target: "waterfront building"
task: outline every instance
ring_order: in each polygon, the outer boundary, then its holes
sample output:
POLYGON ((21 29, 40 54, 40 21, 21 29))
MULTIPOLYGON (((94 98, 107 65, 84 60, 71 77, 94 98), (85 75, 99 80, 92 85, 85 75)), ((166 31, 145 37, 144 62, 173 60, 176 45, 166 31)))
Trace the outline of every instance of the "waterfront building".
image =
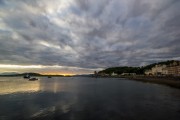
POLYGON ((168 71, 168 75, 179 76, 180 76, 180 65, 176 65, 178 66, 169 66, 165 69, 168 71))
POLYGON ((152 75, 166 75, 167 74, 167 70, 165 69, 166 67, 166 65, 154 65, 156 66, 151 69, 152 75))
POLYGON ((152 75, 152 71, 150 70, 146 70, 145 73, 145 75, 152 75))
POLYGON ((121 75, 125 76, 129 76, 129 75, 133 76, 137 74, 135 73, 122 73, 121 75))
POLYGON ((111 75, 112 76, 117 76, 118 74, 113 72, 111 75))
POLYGON ((177 65, 178 75, 179 77, 180 75, 180 64, 178 67, 177 65))
POLYGON ((156 65, 150 70, 145 71, 145 74, 148 75, 156 75, 154 76, 159 75, 167 75, 180 76, 180 62, 175 61, 169 65, 156 65))

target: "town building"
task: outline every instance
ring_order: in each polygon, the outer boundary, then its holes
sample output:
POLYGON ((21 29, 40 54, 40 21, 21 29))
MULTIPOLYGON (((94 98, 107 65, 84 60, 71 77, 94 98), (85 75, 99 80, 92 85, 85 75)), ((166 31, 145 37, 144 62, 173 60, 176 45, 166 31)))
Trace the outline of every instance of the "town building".
POLYGON ((123 73, 120 75, 125 76, 130 76, 128 75, 132 76, 135 76, 137 74, 135 73, 123 73))
POLYGON ((154 65, 156 66, 152 68, 151 71, 152 75, 162 75, 167 74, 167 70, 165 69, 166 67, 166 65, 154 65))
POLYGON ((111 75, 112 76, 117 76, 118 74, 113 72, 111 75))
POLYGON ((164 69, 167 70, 167 72, 168 70, 167 75, 180 76, 180 62, 175 62, 171 64, 164 69))
POLYGON ((146 70, 145 73, 147 75, 167 75, 180 76, 180 62, 175 62, 177 61, 173 62, 172 64, 168 65, 156 65, 150 70, 146 70))
POLYGON ((152 71, 150 70, 146 70, 145 73, 145 75, 152 75, 152 71))

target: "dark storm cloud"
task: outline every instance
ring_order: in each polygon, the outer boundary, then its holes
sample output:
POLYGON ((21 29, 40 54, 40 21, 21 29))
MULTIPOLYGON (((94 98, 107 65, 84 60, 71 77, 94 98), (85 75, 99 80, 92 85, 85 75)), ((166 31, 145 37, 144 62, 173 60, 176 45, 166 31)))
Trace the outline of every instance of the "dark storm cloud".
POLYGON ((45 0, 17 0, 19 1, 10 0, 6 1, 0 0, 0 60, 1 64, 36 64, 49 65, 72 66, 84 68, 103 68, 113 66, 131 65, 138 66, 154 62, 170 59, 180 59, 179 50, 180 40, 180 14, 179 10, 180 2, 179 0, 102 0, 51 0, 53 1, 45 0))

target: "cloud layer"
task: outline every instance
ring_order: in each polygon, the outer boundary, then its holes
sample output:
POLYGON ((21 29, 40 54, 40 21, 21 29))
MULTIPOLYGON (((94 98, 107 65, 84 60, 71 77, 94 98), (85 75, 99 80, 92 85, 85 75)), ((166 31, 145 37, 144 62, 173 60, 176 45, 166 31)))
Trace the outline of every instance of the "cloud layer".
POLYGON ((180 47, 180 14, 179 10, 180 2, 179 0, 20 0, 16 1, 12 0, 0 0, 0 64, 7 64, 30 65, 54 65, 76 67, 87 69, 105 68, 112 66, 121 66, 128 65, 137 66, 170 59, 176 59, 180 60, 180 53, 179 55, 180 47))

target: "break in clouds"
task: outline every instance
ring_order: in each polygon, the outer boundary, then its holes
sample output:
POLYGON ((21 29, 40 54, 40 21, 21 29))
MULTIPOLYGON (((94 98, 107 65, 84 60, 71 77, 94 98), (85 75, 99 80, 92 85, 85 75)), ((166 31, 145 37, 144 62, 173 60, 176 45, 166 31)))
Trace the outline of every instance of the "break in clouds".
POLYGON ((166 60, 175 59, 180 60, 179 50, 180 52, 180 14, 179 10, 180 2, 179 0, 0 0, 0 63, 3 64, 30 65, 56 65, 68 67, 72 67, 86 69, 91 69, 104 68, 112 66, 139 66, 155 62, 166 60))

